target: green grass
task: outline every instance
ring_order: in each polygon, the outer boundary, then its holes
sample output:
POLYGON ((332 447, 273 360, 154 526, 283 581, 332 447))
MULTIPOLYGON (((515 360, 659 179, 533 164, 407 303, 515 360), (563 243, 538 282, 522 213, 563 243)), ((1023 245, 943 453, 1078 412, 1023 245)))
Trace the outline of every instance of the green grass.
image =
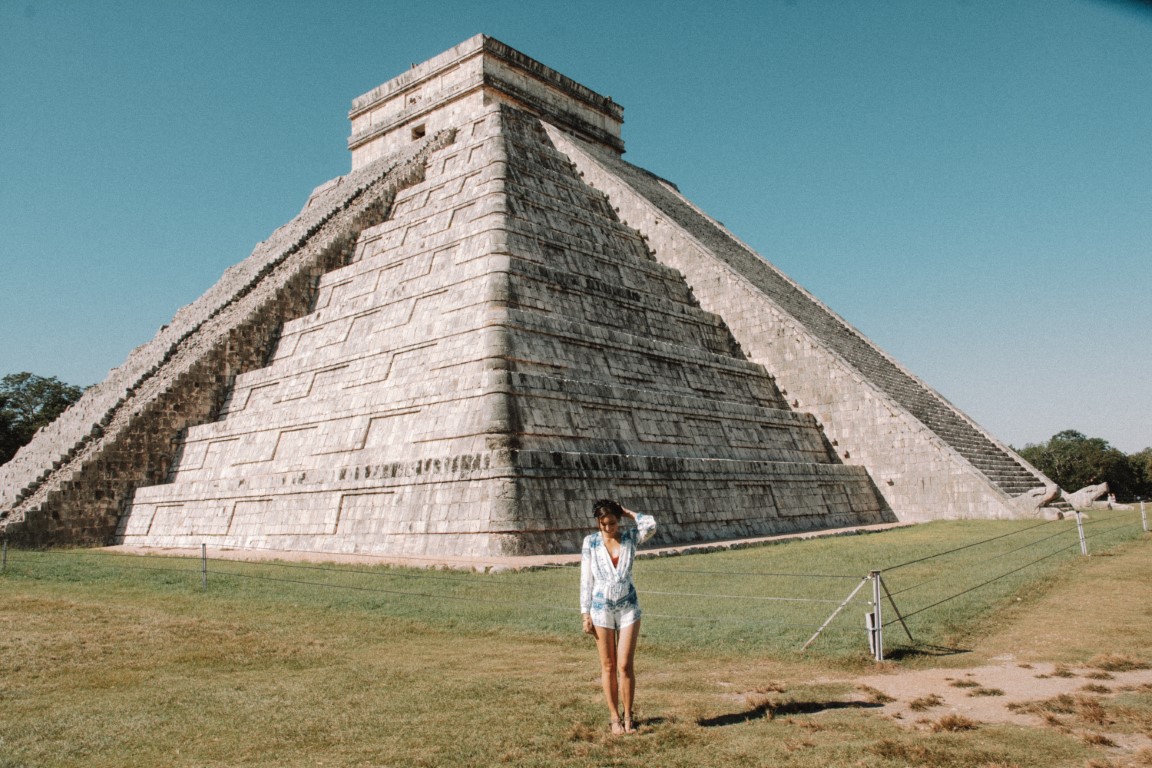
MULTIPOLYGON (((634 569, 645 612, 645 642, 679 652, 794 655, 872 570, 879 570, 915 640, 910 642, 885 599, 887 647, 899 650, 959 645, 982 634, 981 617, 1015 600, 1042 593, 1051 577, 1080 559, 1074 520, 1050 522, 974 521, 940 522, 874 534, 834 537, 722 552, 638 560, 634 569)), ((578 568, 568 567, 495 574, 303 563, 260 563, 210 559, 206 600, 253 600, 354 611, 425 623, 448 630, 460 627, 564 637, 576 626, 578 568)), ((103 585, 180 594, 200 592, 200 559, 140 557, 74 550, 65 552, 13 552, 10 558, 8 579, 38 579, 97 588, 103 585)), ((865 586, 813 644, 812 650, 832 659, 853 660, 868 654, 862 621, 872 599, 871 584, 865 586)), ((1138 515, 1109 513, 1089 522, 1092 550, 1102 550, 1141 534, 1138 515)))
MULTIPOLYGON (((805 655, 797 647, 867 573, 1006 533, 1013 535, 885 574, 899 606, 910 613, 1034 559, 1031 548, 1005 553, 1069 524, 1061 522, 1025 532, 1029 522, 948 522, 859 536, 804 541, 753 549, 638 561, 635 571, 646 613, 639 657, 641 735, 626 740, 608 738, 593 644, 578 631, 575 569, 490 574, 297 564, 210 561, 208 591, 201 591, 198 559, 117 556, 87 551, 10 552, 0 596, 0 766, 607 765, 760 765, 823 766, 1080 765, 1103 750, 1052 730, 983 726, 972 732, 914 733, 874 717, 847 681, 854 669, 870 668, 862 625, 865 593, 805 655), (738 597, 816 597, 837 603, 791 603, 738 597)), ((1048 599, 1095 606, 1101 590, 1130 591, 1147 554, 1138 528, 1105 532, 1094 541, 1110 544, 1112 557, 1079 558, 1078 547, 910 618, 918 642, 901 663, 928 664, 941 645, 996 648, 994 628, 1029 625, 1048 599), (1092 583, 1093 592, 1074 592, 1078 583, 1092 583)), ((1085 636, 1095 654, 1152 647, 1152 616, 1138 611, 1120 636, 1085 636)), ((1139 723, 1150 693, 1126 693, 1125 707, 1139 723)))

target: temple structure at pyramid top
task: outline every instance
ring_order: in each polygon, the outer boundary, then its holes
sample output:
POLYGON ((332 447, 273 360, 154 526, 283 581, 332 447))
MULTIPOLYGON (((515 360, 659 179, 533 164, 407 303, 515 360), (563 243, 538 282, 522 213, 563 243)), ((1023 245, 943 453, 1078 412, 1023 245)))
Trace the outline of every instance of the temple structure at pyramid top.
POLYGON ((120 542, 144 546, 209 546, 427 557, 535 554, 578 550, 593 500, 609 496, 659 517, 661 543, 700 541, 903 520, 1032 516, 1059 492, 1055 485, 656 175, 623 161, 622 107, 492 38, 479 35, 355 99, 350 115, 352 171, 315 188, 298 216, 270 236, 0 469, 0 527, 8 538, 32 544, 120 542))
POLYGON ((477 114, 497 101, 541 118, 585 140, 620 154, 625 149, 621 136, 623 107, 493 38, 479 34, 355 99, 349 117, 353 128, 349 143, 354 170, 427 135, 459 125, 467 116, 477 114))

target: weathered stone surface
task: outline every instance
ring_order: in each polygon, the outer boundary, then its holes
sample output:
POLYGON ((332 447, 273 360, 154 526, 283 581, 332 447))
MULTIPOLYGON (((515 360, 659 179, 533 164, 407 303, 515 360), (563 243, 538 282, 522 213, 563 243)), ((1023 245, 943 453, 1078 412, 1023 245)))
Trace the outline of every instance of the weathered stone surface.
POLYGON ((348 143, 354 169, 406 146, 415 138, 466 123, 493 102, 503 102, 524 109, 618 154, 625 148, 620 136, 624 108, 610 100, 493 38, 478 35, 355 99, 349 114, 353 131, 348 143))
POLYGON ((356 99, 351 113, 353 173, 318 188, 298 218, 276 233, 17 456, 0 474, 5 530, 32 543, 117 540, 136 545, 258 547, 341 553, 496 555, 575 550, 587 528, 590 501, 608 494, 660 516, 663 542, 701 541, 894 520, 1020 514, 1010 500, 1048 482, 660 180, 619 160, 621 107, 492 39, 479 36, 356 99))
POLYGON ((1073 509, 1086 509, 1092 507, 1093 503, 1108 492, 1109 488, 1107 482, 1095 485, 1087 486, 1071 493, 1065 493, 1064 498, 1073 509))
POLYGON ((748 357, 771 371, 792 407, 815 415, 844 462, 866 467, 894 511, 902 520, 919 521, 942 517, 1008 518, 1037 513, 1038 505, 1054 499, 1060 492, 1056 485, 874 345, 869 340, 689 202, 671 184, 588 143, 550 127, 549 135, 575 164, 587 183, 604 192, 622 219, 644 236, 658 259, 683 273, 703 308, 721 316, 748 357))
POLYGON ((181 309, 152 341, 134 350, 125 363, 114 370, 0 469, 0 525, 7 536, 29 544, 103 542, 113 535, 134 487, 165 480, 184 429, 214 418, 236 374, 263 366, 284 321, 308 311, 317 277, 347 260, 358 231, 384 218, 397 190, 420 179, 426 153, 451 139, 450 133, 430 138, 315 190, 299 216, 258 246, 250 257, 231 268, 199 300, 181 309))
POLYGON ((120 535, 127 544, 181 545, 207 537, 220 545, 399 554, 497 555, 575 550, 586 530, 589 502, 609 492, 661 514, 667 540, 705 540, 889 519, 865 471, 838 463, 811 416, 790 411, 767 371, 745 360, 721 319, 699 309, 681 274, 655 261, 640 235, 621 224, 601 194, 587 186, 550 142, 536 117, 496 100, 457 131, 457 140, 431 155, 424 181, 398 194, 388 220, 361 233, 351 263, 322 277, 313 312, 285 326, 268 367, 238 377, 219 421, 189 430, 171 483, 138 489, 120 535))

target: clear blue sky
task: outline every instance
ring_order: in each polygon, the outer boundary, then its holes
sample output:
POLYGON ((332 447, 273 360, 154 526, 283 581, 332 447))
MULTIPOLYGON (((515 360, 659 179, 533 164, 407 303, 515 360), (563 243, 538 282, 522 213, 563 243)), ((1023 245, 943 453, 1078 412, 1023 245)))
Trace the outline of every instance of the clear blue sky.
POLYGON ((479 32, 494 36, 623 104, 628 159, 676 182, 687 195, 998 437, 1019 447, 1072 427, 1131 452, 1152 444, 1152 9, 1116 0, 807 0, 791 2, 600 2, 364 2, 0 0, 0 374, 25 370, 79 384, 95 383, 301 207, 313 186, 348 171, 346 114, 353 97, 479 32))

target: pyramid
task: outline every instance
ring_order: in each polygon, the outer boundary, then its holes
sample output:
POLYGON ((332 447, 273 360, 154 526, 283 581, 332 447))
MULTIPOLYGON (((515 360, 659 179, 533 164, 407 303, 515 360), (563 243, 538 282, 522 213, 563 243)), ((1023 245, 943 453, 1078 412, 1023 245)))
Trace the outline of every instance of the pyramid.
POLYGON ((7 534, 31 543, 115 541, 134 545, 231 547, 390 555, 485 556, 575 551, 588 527, 590 501, 609 495, 660 517, 662 542, 687 542, 935 517, 1012 517, 1035 512, 1056 487, 691 203, 671 183, 623 161, 620 106, 490 37, 477 36, 359 97, 352 106, 352 172, 316 188, 299 216, 265 241, 0 470, 0 515, 7 534))

